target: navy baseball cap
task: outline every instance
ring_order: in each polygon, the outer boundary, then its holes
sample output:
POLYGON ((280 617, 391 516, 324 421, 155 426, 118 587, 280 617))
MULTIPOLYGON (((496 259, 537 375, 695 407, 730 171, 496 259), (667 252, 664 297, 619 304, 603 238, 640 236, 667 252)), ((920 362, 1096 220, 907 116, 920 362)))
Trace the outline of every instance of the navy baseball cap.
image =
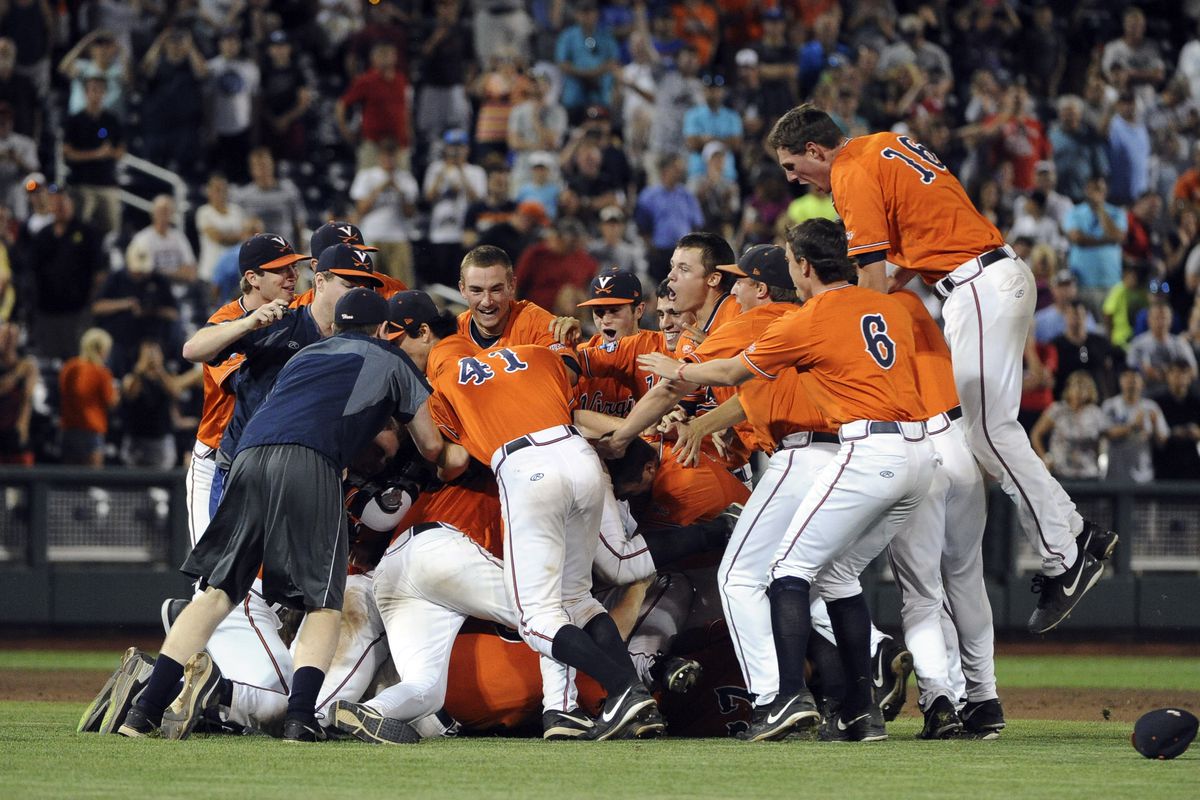
POLYGON ((253 270, 273 270, 282 269, 301 261, 308 260, 309 256, 296 253, 295 249, 281 236, 268 233, 259 233, 242 243, 239 251, 238 262, 240 271, 253 270))
POLYGON ((336 221, 331 220, 314 231, 310 239, 310 252, 313 258, 318 258, 324 250, 333 245, 341 243, 349 245, 355 249, 367 252, 376 252, 377 248, 367 246, 358 227, 348 222, 336 221))
POLYGON ((430 296, 424 292, 415 290, 408 290, 396 293, 388 302, 388 339, 396 339, 406 335, 417 335, 422 324, 430 324, 439 317, 440 313, 430 296))
POLYGON ((794 288, 794 284, 788 270, 788 263, 785 249, 776 245, 760 244, 748 248, 739 259, 737 264, 717 265, 717 270, 764 283, 770 286, 785 288, 794 288))
POLYGON ((339 325, 379 325, 388 319, 388 302, 373 290, 363 287, 356 287, 346 292, 337 302, 335 308, 334 322, 339 325))
POLYGON ((316 272, 328 271, 351 280, 369 284, 374 288, 380 287, 383 283, 374 273, 373 265, 369 255, 346 244, 337 244, 324 249, 317 261, 316 272))
POLYGON ((635 304, 642 300, 642 289, 640 281, 636 275, 629 271, 615 267, 611 267, 600 272, 590 285, 590 299, 577 307, 605 306, 635 304))
POLYGON ((1152 759, 1172 759, 1182 754, 1196 737, 1200 722, 1195 715, 1185 709, 1174 707, 1154 710, 1146 713, 1137 720, 1131 738, 1132 746, 1144 757, 1152 759))

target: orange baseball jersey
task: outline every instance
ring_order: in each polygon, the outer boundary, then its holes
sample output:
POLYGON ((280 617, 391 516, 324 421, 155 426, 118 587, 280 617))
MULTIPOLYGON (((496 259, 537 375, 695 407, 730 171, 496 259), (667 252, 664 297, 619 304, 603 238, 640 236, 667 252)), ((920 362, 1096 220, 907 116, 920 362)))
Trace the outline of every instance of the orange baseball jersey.
POLYGON ((881 253, 892 263, 918 272, 927 283, 932 283, 965 262, 1004 244, 1004 239, 995 226, 979 213, 958 181, 930 150, 907 136, 886 132, 852 138, 836 156, 830 172, 834 205, 845 223, 849 255, 860 258, 881 253))
POLYGON ((458 333, 472 341, 477 348, 492 347, 510 347, 516 345, 540 345, 548 347, 557 343, 553 337, 551 326, 555 319, 553 315, 531 302, 523 300, 513 301, 506 324, 499 338, 490 342, 484 338, 472 321, 470 311, 463 311, 458 317, 458 333))
MULTIPOLYGON (((393 295, 408 289, 406 284, 384 273, 376 272, 372 274, 383 283, 376 291, 386 299, 390 299, 393 295)), ((311 288, 295 298, 289 306, 293 308, 311 304, 315 296, 315 289, 311 288)))
POLYGON ((666 353, 664 340, 660 332, 640 330, 615 342, 601 343, 599 335, 578 350, 578 360, 583 374, 575 389, 580 408, 620 417, 626 417, 633 405, 645 395, 654 384, 654 376, 638 369, 637 356, 649 353, 666 353))
POLYGON ((500 505, 497 486, 491 471, 479 470, 470 476, 451 484, 446 484, 434 492, 421 494, 395 531, 397 535, 413 525, 425 522, 442 522, 457 528, 498 558, 503 558, 503 542, 500 505))
POLYGON ((527 434, 555 426, 571 424, 573 395, 566 365, 559 353, 565 346, 520 345, 479 350, 468 339, 456 336, 442 340, 431 352, 429 376, 436 393, 431 400, 430 410, 435 422, 449 438, 465 447, 472 457, 487 465, 500 445, 527 434))
POLYGON ((752 380, 742 384, 739 388, 738 396, 752 431, 756 448, 772 454, 783 437, 800 432, 836 433, 837 426, 830 423, 812 398, 808 386, 814 378, 808 373, 785 368, 774 381, 752 380))
POLYGON ((942 331, 918 296, 908 290, 891 294, 909 311, 913 322, 914 342, 914 356, 918 390, 929 417, 948 411, 959 404, 952 368, 951 355, 942 331))
POLYGON ((809 386, 814 400, 833 424, 841 425, 854 420, 916 421, 925 419, 925 407, 918 394, 914 358, 915 345, 911 315, 899 301, 888 295, 849 284, 818 293, 792 314, 777 319, 740 357, 755 374, 772 380, 784 369, 796 368, 809 371, 814 380, 809 386))
POLYGON ((751 494, 744 484, 730 473, 723 463, 704 453, 695 467, 684 467, 675 460, 674 450, 669 445, 662 447, 659 466, 652 489, 649 505, 641 515, 634 514, 643 523, 650 526, 685 526, 700 520, 714 518, 732 503, 745 503, 751 494))
MULTIPOLYGON (((741 308, 734 297, 727 292, 719 298, 713 310, 704 324, 699 326, 707 335, 712 335, 727 322, 738 317, 741 312, 741 308)), ((698 345, 690 332, 684 330, 677 341, 675 353, 676 358, 683 358, 695 350, 698 345)))
MULTIPOLYGON (((235 394, 228 380, 238 369, 245 359, 244 354, 236 353, 218 366, 203 364, 203 396, 202 411, 196 437, 197 441, 214 449, 219 447, 221 439, 233 413, 235 402, 235 394)), ((248 312, 240 297, 219 308, 207 321, 207 325, 214 325, 240 318, 248 312)))

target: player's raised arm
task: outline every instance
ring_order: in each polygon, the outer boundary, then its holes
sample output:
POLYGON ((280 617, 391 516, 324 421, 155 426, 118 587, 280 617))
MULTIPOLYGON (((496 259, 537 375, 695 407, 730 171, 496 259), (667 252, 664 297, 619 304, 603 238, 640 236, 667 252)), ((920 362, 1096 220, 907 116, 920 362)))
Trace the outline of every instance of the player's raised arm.
POLYGON ((747 420, 747 416, 743 407, 739 396, 735 395, 710 412, 695 417, 688 424, 678 426, 678 437, 675 449, 677 462, 687 466, 693 466, 697 463, 705 439, 747 420))
POLYGON ((438 463, 446 443, 431 416, 427 402, 423 402, 406 426, 411 437, 424 458, 432 463, 438 463))
POLYGON ((281 299, 277 299, 263 305, 254 311, 241 318, 217 325, 204 326, 183 344, 182 354, 185 359, 194 363, 204 363, 210 361, 248 334, 282 319, 288 308, 287 303, 281 299))
POLYGON ((638 357, 639 366, 642 370, 676 382, 680 381, 705 386, 736 386, 755 376, 740 358, 717 359, 699 364, 677 361, 661 354, 650 353, 638 357))

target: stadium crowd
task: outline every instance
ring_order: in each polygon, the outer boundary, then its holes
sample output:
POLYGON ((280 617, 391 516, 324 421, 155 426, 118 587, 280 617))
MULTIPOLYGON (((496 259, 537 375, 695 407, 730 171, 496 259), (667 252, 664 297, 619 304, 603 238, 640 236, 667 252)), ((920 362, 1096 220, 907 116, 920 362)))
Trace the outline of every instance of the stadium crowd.
POLYGON ((779 240, 784 227, 812 217, 837 217, 831 197, 789 185, 762 140, 779 115, 805 99, 829 112, 849 136, 883 129, 905 131, 937 153, 1036 273, 1040 306, 1028 344, 1023 417, 1036 448, 1060 478, 1200 478, 1200 399, 1196 391, 1200 324, 1200 2, 1088 0, 1025 3, 1008 0, 686 0, 679 2, 524 0, 309 0, 89 0, 52 6, 47 0, 0 2, 0 463, 176 465, 192 447, 201 392, 200 376, 179 357, 182 343, 213 310, 238 292, 237 244, 258 231, 280 234, 304 253, 309 231, 331 218, 354 221, 377 252, 376 267, 411 286, 455 285, 462 253, 479 243, 502 246, 516 265, 519 296, 571 316, 602 265, 637 271, 652 297, 678 238, 693 229, 719 233, 736 248, 779 240), (133 156, 179 175, 185 191, 129 164, 133 156), (123 192, 148 199, 145 211, 123 201, 123 192))

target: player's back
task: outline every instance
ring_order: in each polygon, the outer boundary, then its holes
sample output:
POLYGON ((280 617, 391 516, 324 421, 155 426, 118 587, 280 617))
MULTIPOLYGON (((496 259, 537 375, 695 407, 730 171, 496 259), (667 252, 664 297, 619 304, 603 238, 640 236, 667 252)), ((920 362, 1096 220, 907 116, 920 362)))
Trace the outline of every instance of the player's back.
POLYGON ((785 437, 801 432, 836 433, 836 426, 831 424, 811 397, 808 385, 814 380, 810 373, 784 369, 774 381, 752 380, 739 386, 739 397, 754 437, 754 446, 769 453, 775 450, 785 437))
POLYGON ((929 417, 945 412, 960 404, 955 385, 950 352, 941 329, 918 296, 908 291, 900 291, 890 295, 909 311, 913 322, 914 342, 914 356, 918 390, 929 417))
POLYGON ((919 272, 930 284, 967 261, 1004 244, 1003 237, 993 224, 980 214, 957 179, 933 153, 909 136, 885 132, 852 138, 834 160, 831 176, 834 203, 846 224, 849 253, 853 258, 886 249, 888 261, 919 272))
POLYGON ((451 484, 447 484, 433 492, 421 494, 396 530, 396 536, 413 525, 424 522, 442 522, 457 528, 496 557, 503 558, 503 536, 498 488, 491 472, 485 469, 476 469, 451 484))

